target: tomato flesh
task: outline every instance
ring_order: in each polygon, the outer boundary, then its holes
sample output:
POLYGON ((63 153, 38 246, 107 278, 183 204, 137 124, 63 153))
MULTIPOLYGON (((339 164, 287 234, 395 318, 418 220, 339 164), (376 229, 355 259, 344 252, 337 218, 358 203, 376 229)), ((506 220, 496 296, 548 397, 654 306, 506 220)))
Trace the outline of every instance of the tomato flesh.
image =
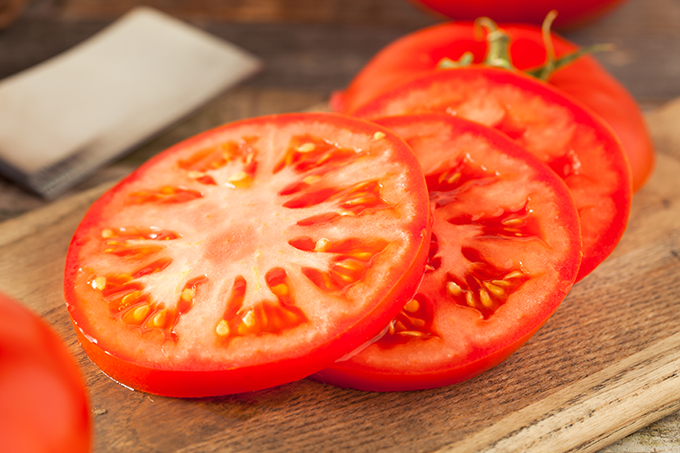
POLYGON ((429 238, 427 192, 421 169, 411 150, 401 139, 382 126, 334 114, 292 114, 251 119, 226 125, 178 144, 146 163, 94 204, 74 235, 67 259, 65 282, 66 301, 82 345, 96 364, 111 377, 131 387, 153 393, 174 396, 203 396, 256 390, 296 380, 317 371, 377 333, 413 293, 422 275, 429 238))
POLYGON ((315 375, 316 379, 336 385, 364 390, 415 390, 452 384, 472 377, 501 362, 527 340, 555 311, 573 284, 580 264, 580 239, 578 213, 567 188, 545 165, 498 132, 478 124, 449 116, 425 114, 393 117, 375 120, 406 139, 418 156, 426 176, 434 222, 425 276, 416 294, 388 326, 378 340, 315 375))
MULTIPOLYGON (((432 72, 443 58, 459 61, 464 52, 473 52, 475 63, 481 64, 487 52, 487 43, 475 38, 474 25, 470 22, 457 22, 436 25, 414 32, 399 39, 384 48, 367 63, 352 81, 345 91, 334 93, 330 103, 333 109, 340 112, 351 113, 372 99, 414 78, 432 72)), ((639 190, 647 180, 653 168, 655 160, 654 146, 643 116, 635 100, 628 91, 591 56, 586 55, 554 72, 548 79, 548 83, 590 108, 610 125, 621 141, 631 166, 634 192, 639 190)), ((513 65, 520 70, 526 70, 540 66, 545 62, 546 52, 540 27, 526 24, 504 24, 500 27, 511 37, 510 52, 513 65)), ((578 46, 553 33, 552 41, 557 58, 578 50, 578 46)))
POLYGON ((502 132, 547 164, 565 181, 571 192, 579 211, 583 241, 583 259, 577 280, 582 279, 597 267, 615 248, 625 229, 630 209, 631 191, 629 166, 618 140, 604 123, 554 89, 533 79, 505 70, 480 67, 473 67, 432 73, 417 79, 373 100, 354 113, 358 116, 370 118, 411 113, 435 112, 466 118, 494 128, 502 132))
POLYGON ((35 315, 7 296, 0 294, 0 451, 18 453, 52 452, 57 453, 85 453, 90 451, 92 436, 88 397, 84 382, 76 363, 57 334, 35 315))

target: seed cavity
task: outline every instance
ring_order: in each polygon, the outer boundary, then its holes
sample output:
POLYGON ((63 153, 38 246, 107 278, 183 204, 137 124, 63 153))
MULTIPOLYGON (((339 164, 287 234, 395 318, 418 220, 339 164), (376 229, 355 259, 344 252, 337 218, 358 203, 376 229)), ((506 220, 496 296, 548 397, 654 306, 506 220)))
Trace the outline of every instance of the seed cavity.
POLYGON ((309 134, 302 134, 304 135, 293 136, 283 157, 275 166, 273 172, 277 173, 286 167, 292 167, 297 173, 306 173, 313 170, 329 171, 339 167, 351 160, 366 154, 351 148, 344 148, 338 144, 326 140, 309 134))
POLYGON ((380 345, 388 347, 394 344, 398 344, 413 341, 424 341, 440 337, 434 327, 434 310, 432 302, 423 294, 417 293, 412 300, 407 303, 399 314, 389 324, 384 335, 376 342, 380 345))
POLYGON ((483 315, 484 319, 489 319, 508 299, 519 287, 529 280, 530 276, 519 270, 507 271, 496 269, 475 253, 468 252, 468 256, 475 259, 474 270, 469 273, 464 280, 455 281, 451 280, 446 283, 446 293, 455 303, 476 309, 483 315))
POLYGON ((128 194, 126 202, 129 205, 138 204, 178 204, 190 202, 194 200, 202 198, 203 194, 199 191, 182 187, 165 186, 155 189, 148 189, 142 190, 128 194))
POLYGON ((282 268, 272 268, 265 273, 265 280, 270 290, 276 297, 276 301, 263 300, 250 304, 249 308, 243 308, 248 294, 248 284, 243 276, 237 276, 234 281, 227 302, 224 314, 215 327, 215 331, 221 344, 228 345, 231 340, 236 337, 256 336, 270 334, 278 335, 309 321, 302 310, 295 305, 294 294, 287 277, 286 271, 282 268))

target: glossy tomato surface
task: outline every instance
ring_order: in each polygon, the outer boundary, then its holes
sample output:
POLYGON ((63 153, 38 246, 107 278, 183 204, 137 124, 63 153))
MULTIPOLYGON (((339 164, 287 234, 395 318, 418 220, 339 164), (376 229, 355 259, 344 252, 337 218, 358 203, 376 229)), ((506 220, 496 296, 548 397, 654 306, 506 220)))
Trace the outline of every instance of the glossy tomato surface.
POLYGON ((411 0, 415 3, 422 5, 436 12, 452 19, 461 20, 472 20, 484 16, 500 22, 520 22, 540 25, 548 13, 553 10, 559 12, 554 25, 558 28, 570 28, 585 24, 608 13, 621 4, 624 0, 515 0, 511 1, 503 0, 411 0))
POLYGON ((324 367, 378 333, 412 295, 421 279, 427 255, 430 223, 426 185, 418 162, 406 143, 383 126, 334 114, 293 114, 250 119, 216 128, 176 145, 149 161, 96 202, 79 226, 68 253, 65 281, 66 301, 82 345, 95 363, 112 378, 135 389, 169 396, 204 396, 256 390, 298 380, 324 367))
POLYGON ((583 259, 577 281, 586 276, 613 251, 625 229, 630 209, 631 189, 629 166, 618 140, 609 127, 585 109, 549 86, 529 77, 505 70, 481 67, 471 67, 444 71, 436 71, 413 81, 375 99, 356 111, 356 115, 369 118, 415 113, 441 113, 472 120, 499 130, 547 164, 565 181, 571 192, 579 211, 583 241, 583 259))
MULTIPOLYGON (((457 22, 438 25, 415 32, 393 42, 374 56, 352 81, 345 91, 335 93, 331 101, 332 107, 337 111, 350 113, 377 96, 391 90, 413 78, 431 72, 444 57, 457 61, 467 50, 474 54, 476 64, 483 61, 487 51, 487 43, 475 38, 474 25, 470 22, 457 22)), ((655 159, 653 143, 638 105, 628 91, 591 56, 583 56, 567 66, 560 68, 549 77, 548 82, 594 111, 611 126, 621 141, 631 165, 634 191, 640 189, 651 174, 655 159)), ((511 36, 510 52, 514 66, 522 71, 540 66, 545 63, 546 53, 540 26, 504 24, 500 27, 511 36)), ((552 40, 557 58, 575 51, 579 47, 553 33, 552 40)))
POLYGON ((46 323, 17 302, 0 293, 0 451, 16 453, 84 453, 90 451, 91 439, 91 423, 87 394, 82 377, 76 363, 61 340, 46 323))
POLYGON ((453 384, 475 376, 501 362, 525 342, 555 311, 573 284, 580 263, 580 239, 578 215, 567 187, 548 167, 498 132, 479 124, 443 115, 413 115, 376 120, 406 139, 418 156, 426 176, 434 222, 427 269, 418 293, 389 325, 382 337, 358 353, 315 375, 317 379, 340 386, 368 390, 414 390, 453 384))

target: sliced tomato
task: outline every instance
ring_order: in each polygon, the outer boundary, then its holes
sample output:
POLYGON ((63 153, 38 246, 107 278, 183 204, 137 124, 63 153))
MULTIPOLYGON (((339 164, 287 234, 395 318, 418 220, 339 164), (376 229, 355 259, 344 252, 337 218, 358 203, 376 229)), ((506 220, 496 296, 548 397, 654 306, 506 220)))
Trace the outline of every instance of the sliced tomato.
POLYGON ((92 436, 88 397, 83 378, 74 359, 56 333, 42 320, 19 303, 0 293, 0 451, 15 453, 86 453, 90 451, 92 436))
POLYGON ((427 269, 422 283, 416 294, 377 340, 315 375, 315 379, 336 385, 364 390, 398 391, 439 387, 469 379, 500 363, 531 337, 555 311, 570 289, 577 274, 581 257, 578 214, 567 187, 547 166, 496 131, 479 124, 443 115, 407 115, 376 120, 406 139, 418 156, 426 176, 434 222, 427 269))
MULTIPOLYGON (((486 42, 475 38, 475 26, 471 21, 441 24, 420 30, 400 38, 384 48, 367 63, 352 81, 345 91, 334 93, 330 104, 338 112, 351 113, 372 99, 414 78, 433 71, 442 59, 459 60, 465 52, 472 52, 475 64, 484 61, 488 46, 486 42)), ((643 116, 635 100, 628 91, 591 56, 586 55, 552 73, 546 81, 596 112, 611 126, 621 141, 631 165, 634 191, 639 190, 647 180, 653 168, 655 159, 654 147, 643 116)), ((520 70, 527 70, 543 65, 546 59, 546 51, 540 26, 524 24, 504 24, 500 27, 511 37, 510 52, 513 65, 520 70)), ((580 47, 554 33, 551 38, 556 57, 577 51, 580 47)))
POLYGON ((412 113, 434 112, 462 117, 496 128, 551 167, 568 185, 579 211, 583 240, 583 259, 577 280, 586 276, 613 251, 625 230, 630 209, 631 189, 629 166, 618 140, 609 127, 588 111, 554 89, 527 76, 505 70, 482 67, 471 67, 435 72, 417 79, 377 98, 355 112, 357 116, 369 118, 412 113))
POLYGON ((257 390, 300 379, 324 367, 379 332, 413 294, 423 274, 429 240, 429 211, 426 184, 417 160, 406 143, 383 126, 334 114, 292 114, 257 118, 225 125, 184 141, 150 160, 94 204, 73 236, 66 263, 65 296, 79 339, 92 360, 111 378, 136 389, 169 396, 204 396, 257 390))

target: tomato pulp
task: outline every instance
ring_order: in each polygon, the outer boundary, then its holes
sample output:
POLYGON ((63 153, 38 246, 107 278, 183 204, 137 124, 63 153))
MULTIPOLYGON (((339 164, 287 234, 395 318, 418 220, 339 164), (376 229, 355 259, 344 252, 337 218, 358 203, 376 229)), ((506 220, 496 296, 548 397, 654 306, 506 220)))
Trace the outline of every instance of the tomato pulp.
POLYGON ((56 333, 38 317, 15 301, 0 293, 0 451, 16 453, 85 453, 91 450, 91 422, 87 393, 84 382, 76 363, 56 333))
POLYGON ((371 118, 412 113, 443 113, 468 119, 496 128, 551 167, 567 183, 580 214, 583 243, 583 259, 577 280, 586 276, 613 251, 625 230, 631 204, 631 188, 629 167, 619 141, 609 128, 600 120, 553 88, 532 78, 506 70, 482 67, 471 67, 435 72, 412 81, 371 101, 355 112, 357 116, 371 118))
POLYGON ((414 115, 379 119, 378 123, 391 128, 412 146, 425 171, 434 223, 426 273, 418 291, 378 339, 357 353, 344 358, 313 377, 324 382, 364 390, 415 390, 453 384, 475 376, 504 360, 538 330, 557 308, 573 284, 580 263, 580 238, 578 214, 567 187, 548 167, 498 132, 476 123, 442 115, 414 115))
POLYGON ((485 16, 499 22, 520 22, 540 25, 551 10, 555 10, 559 13, 554 25, 559 28, 572 28, 583 24, 605 15, 620 5, 624 0, 515 0, 511 2, 503 0, 411 0, 452 19, 463 20, 473 20, 479 17, 485 16))
POLYGON ((422 276, 427 255, 430 223, 426 184, 418 162, 406 143, 383 126, 336 114, 291 114, 250 119, 219 127, 178 144, 147 162, 94 204, 75 233, 67 258, 65 281, 66 300, 81 343, 94 362, 111 377, 131 387, 153 393, 172 396, 204 396, 256 390, 297 380, 323 368, 378 333, 413 294, 422 276))
MULTIPOLYGON (((456 22, 433 26, 407 35, 395 41, 376 54, 355 77, 345 91, 335 93, 331 100, 332 109, 340 112, 351 113, 372 99, 414 78, 433 71, 442 59, 459 60, 464 52, 473 52, 475 64, 484 61, 488 46, 486 42, 475 39, 475 25, 470 22, 456 22)), ((647 180, 653 168, 655 159, 653 143, 640 110, 630 93, 591 56, 586 55, 552 73, 546 81, 591 109, 609 124, 618 136, 630 161, 634 191, 639 190, 647 180)), ((505 24, 500 27, 511 37, 510 52, 513 65, 521 71, 542 66, 546 59, 546 51, 540 27, 531 25, 505 24)), ((578 46, 552 33, 552 41, 557 58, 578 50, 578 46)))

